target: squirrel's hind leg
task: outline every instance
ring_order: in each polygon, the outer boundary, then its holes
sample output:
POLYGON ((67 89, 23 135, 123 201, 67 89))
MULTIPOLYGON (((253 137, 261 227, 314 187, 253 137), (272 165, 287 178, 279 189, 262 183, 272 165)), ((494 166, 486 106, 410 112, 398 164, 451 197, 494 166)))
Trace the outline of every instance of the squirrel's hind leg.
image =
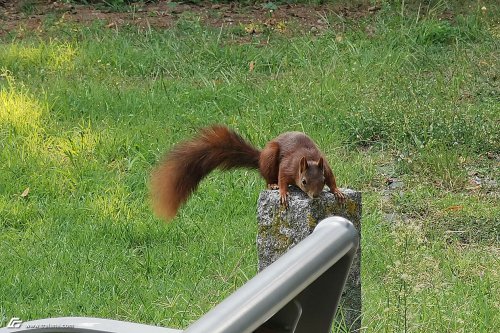
POLYGON ((270 141, 265 147, 262 151, 259 158, 259 169, 262 176, 265 179, 266 183, 270 189, 275 189, 276 184, 278 184, 279 168, 280 161, 279 156, 280 151, 279 144, 276 142, 270 141))

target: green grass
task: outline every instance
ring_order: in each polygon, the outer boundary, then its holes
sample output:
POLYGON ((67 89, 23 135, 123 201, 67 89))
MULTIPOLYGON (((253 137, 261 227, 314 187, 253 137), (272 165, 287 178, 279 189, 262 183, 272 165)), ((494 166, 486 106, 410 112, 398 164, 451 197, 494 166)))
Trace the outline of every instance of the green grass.
POLYGON ((363 324, 369 332, 494 332, 499 330, 499 190, 500 114, 498 76, 499 27, 488 5, 490 17, 477 8, 451 22, 438 19, 438 9, 421 18, 386 4, 379 14, 357 21, 344 21, 344 31, 333 28, 318 36, 265 34, 244 42, 234 30, 203 28, 195 18, 185 17, 173 29, 163 31, 126 29, 116 32, 97 23, 90 28, 55 22, 46 22, 39 34, 21 38, 15 33, 0 39, 0 326, 4 326, 12 316, 25 320, 54 316, 96 316, 183 328, 256 274, 255 201, 264 184, 255 172, 241 171, 211 174, 173 222, 167 226, 153 216, 149 208, 147 182, 149 172, 171 145, 194 134, 198 128, 215 122, 230 125, 259 147, 283 131, 302 130, 314 138, 325 152, 341 186, 364 191, 363 242, 363 324), (386 177, 398 178, 404 186, 387 191, 386 177), (470 182, 475 176, 483 180, 481 188, 470 182), (376 29, 373 38, 365 33, 367 25, 376 29))

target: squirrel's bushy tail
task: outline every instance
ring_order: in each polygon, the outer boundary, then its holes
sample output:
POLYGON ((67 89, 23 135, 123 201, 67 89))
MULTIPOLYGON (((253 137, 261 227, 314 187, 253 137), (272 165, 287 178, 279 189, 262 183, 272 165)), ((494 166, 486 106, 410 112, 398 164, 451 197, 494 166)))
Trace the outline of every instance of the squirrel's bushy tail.
POLYGON ((212 126, 201 130, 199 135, 192 139, 176 145, 157 169, 153 171, 151 179, 151 191, 153 203, 156 214, 165 219, 172 219, 176 214, 178 209, 188 198, 203 178, 216 168, 225 170, 235 168, 259 168, 259 161, 260 151, 248 143, 238 134, 224 126, 212 126))

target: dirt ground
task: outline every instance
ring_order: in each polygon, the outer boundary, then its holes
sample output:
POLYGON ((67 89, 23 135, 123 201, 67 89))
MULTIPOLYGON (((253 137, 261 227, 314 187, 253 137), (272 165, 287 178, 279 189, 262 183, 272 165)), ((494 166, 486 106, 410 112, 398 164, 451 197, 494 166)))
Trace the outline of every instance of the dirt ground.
POLYGON ((102 21, 106 27, 115 29, 125 26, 135 26, 146 29, 153 28, 168 28, 176 24, 180 18, 197 18, 203 24, 215 27, 242 27, 249 34, 258 33, 263 29, 269 28, 276 30, 284 31, 291 28, 303 31, 321 31, 329 25, 327 17, 350 18, 360 18, 375 14, 381 7, 360 3, 348 5, 328 4, 317 5, 297 4, 278 5, 270 4, 259 4, 251 6, 245 6, 235 3, 214 3, 206 1, 196 4, 188 2, 176 2, 169 0, 134 4, 123 10, 118 10, 105 7, 69 4, 62 1, 30 0, 18 1, 0 0, 0 36, 20 28, 31 30, 39 29, 45 20, 55 18, 71 23, 90 24, 97 20, 102 21))

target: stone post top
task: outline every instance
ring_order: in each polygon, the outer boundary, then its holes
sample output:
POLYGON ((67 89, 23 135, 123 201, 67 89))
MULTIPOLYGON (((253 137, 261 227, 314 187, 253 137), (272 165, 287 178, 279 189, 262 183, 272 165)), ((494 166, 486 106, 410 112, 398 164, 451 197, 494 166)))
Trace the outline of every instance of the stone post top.
POLYGON ((325 217, 336 215, 342 216, 354 223, 359 231, 359 222, 361 218, 361 192, 350 189, 340 189, 346 197, 346 201, 342 204, 338 202, 333 194, 327 191, 323 191, 318 198, 313 199, 308 196, 302 191, 296 187, 290 186, 289 188, 288 207, 285 208, 280 202, 279 190, 265 190, 261 191, 258 201, 258 209, 259 225, 271 225, 273 221, 277 218, 281 219, 285 224, 288 221, 307 221, 310 228, 313 229, 319 221, 325 217))
MULTIPOLYGON (((299 197, 301 196, 305 198, 309 198, 304 192, 297 187, 292 185, 288 187, 289 193, 290 196, 295 196, 299 197)), ((361 191, 354 190, 349 188, 340 188, 341 191, 347 196, 355 196, 361 194, 361 191)), ((277 190, 265 189, 260 192, 263 193, 269 193, 270 195, 274 195, 274 194, 279 196, 279 191, 277 190)), ((333 196, 333 194, 327 190, 323 190, 319 198, 323 196, 333 196)), ((315 199, 310 199, 313 200, 315 199)))

